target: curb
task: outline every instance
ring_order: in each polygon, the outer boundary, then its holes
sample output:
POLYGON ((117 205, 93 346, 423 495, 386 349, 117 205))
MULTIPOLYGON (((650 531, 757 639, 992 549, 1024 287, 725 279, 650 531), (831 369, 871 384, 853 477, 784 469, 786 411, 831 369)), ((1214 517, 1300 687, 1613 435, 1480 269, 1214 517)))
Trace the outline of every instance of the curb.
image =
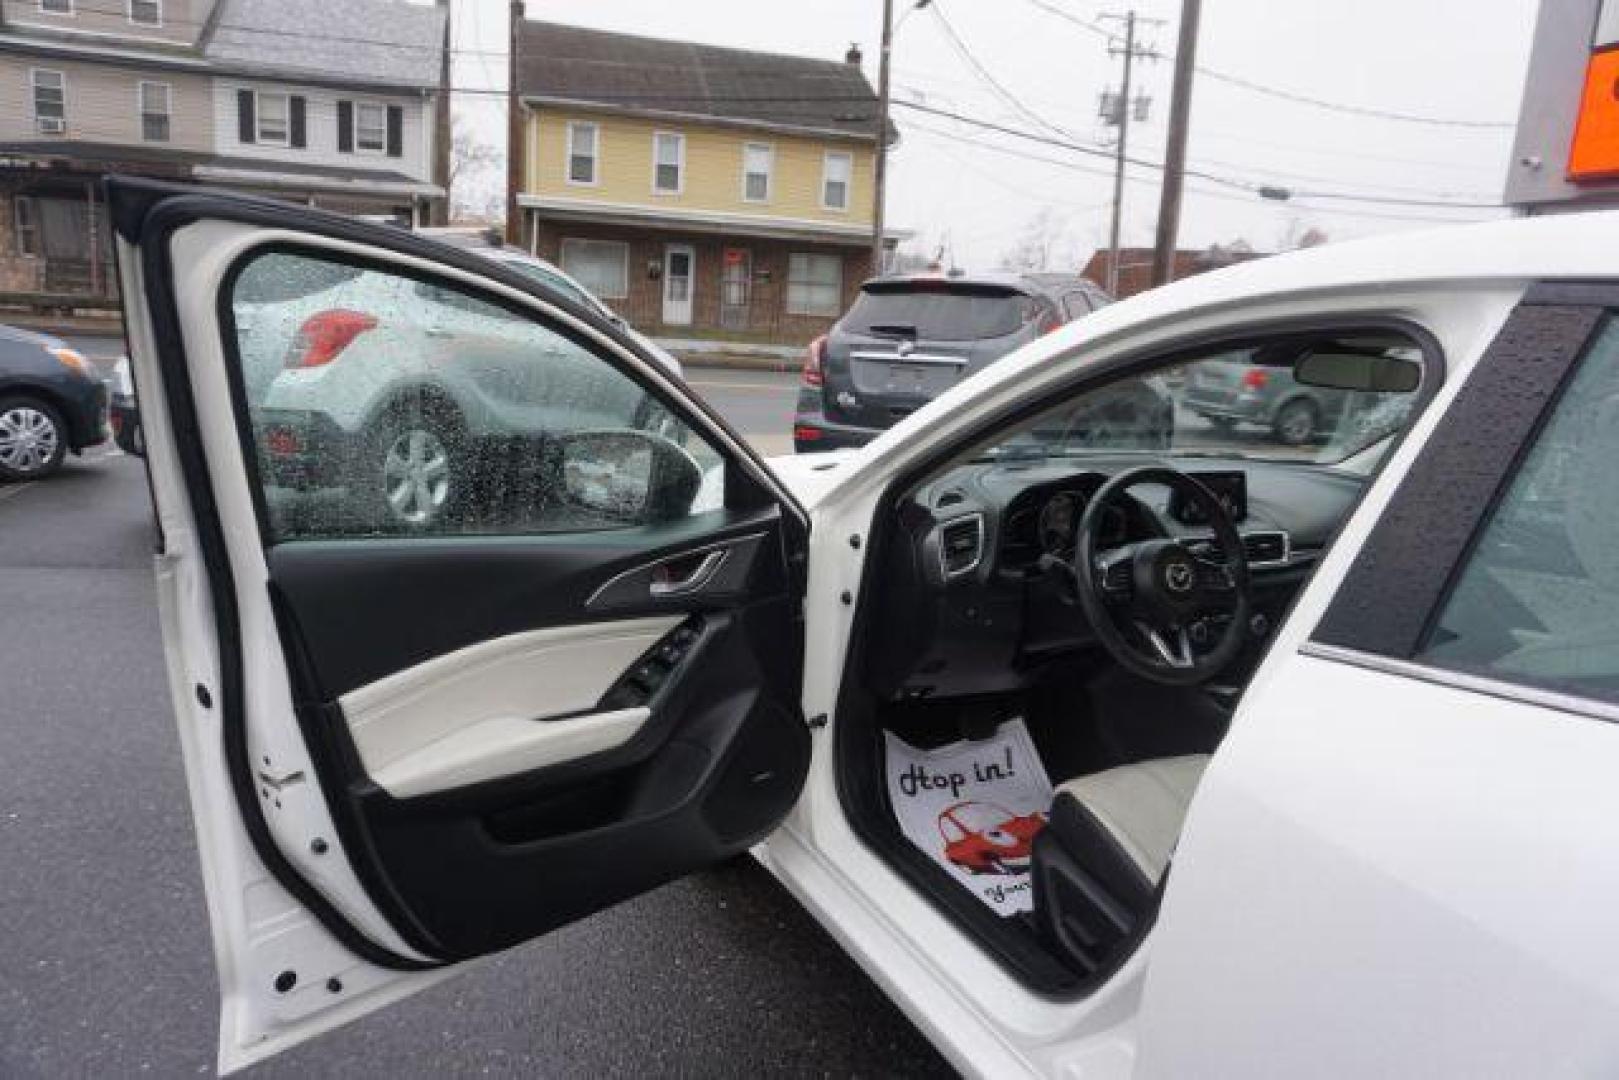
POLYGON ((793 374, 798 372, 802 366, 800 362, 775 357, 722 353, 675 353, 683 366, 690 368, 732 370, 793 374))

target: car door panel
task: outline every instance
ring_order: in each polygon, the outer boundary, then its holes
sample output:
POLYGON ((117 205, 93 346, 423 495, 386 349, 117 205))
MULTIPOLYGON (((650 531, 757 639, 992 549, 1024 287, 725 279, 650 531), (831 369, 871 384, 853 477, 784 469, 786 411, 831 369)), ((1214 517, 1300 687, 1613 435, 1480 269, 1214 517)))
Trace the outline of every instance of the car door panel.
MULTIPOLYGON (((807 524, 801 512, 739 440, 611 326, 517 274, 400 233, 296 208, 145 182, 110 184, 133 362, 150 401, 150 462, 164 539, 159 582, 173 693, 198 827, 223 993, 221 1069, 236 1069, 429 984, 442 966, 498 951, 745 849, 772 829, 795 801, 809 762, 809 736, 798 702, 802 658, 801 569, 807 524), (722 459, 725 508, 618 527, 399 536, 282 532, 265 495, 283 480, 263 471, 230 326, 229 284, 248 256, 279 244, 462 291, 504 308, 598 365, 604 383, 639 387, 722 459)), ((603 418, 560 391, 551 414, 592 431, 603 418)), ((487 451, 549 459, 550 431, 487 451)))

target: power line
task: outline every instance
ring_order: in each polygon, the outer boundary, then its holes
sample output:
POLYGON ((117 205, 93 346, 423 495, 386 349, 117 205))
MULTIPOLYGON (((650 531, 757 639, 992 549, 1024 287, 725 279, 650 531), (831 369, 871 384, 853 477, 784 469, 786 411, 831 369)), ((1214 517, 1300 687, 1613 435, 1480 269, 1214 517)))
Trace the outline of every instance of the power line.
MULTIPOLYGON (((980 149, 1104 179, 1111 177, 1111 171, 1034 153, 1017 148, 935 128, 915 121, 908 121, 910 127, 926 134, 980 149)), ((1290 207, 1323 214, 1439 224, 1486 220, 1482 218, 1459 218, 1394 214, 1337 207, 1325 207, 1286 203, 1270 203, 1276 209, 1290 207)), ((1251 197, 1222 189, 1204 186, 1188 186, 1190 190, 1204 197, 1240 203, 1247 206, 1265 205, 1251 197)), ((1126 172, 1126 183, 1157 184, 1157 179, 1126 172)), ((1498 206, 1483 207, 1454 206, 1458 209, 1502 209, 1498 206)))
POLYGON ((953 48, 997 95, 1017 112, 1044 128, 1070 140, 1076 138, 1072 133, 1045 119, 1022 101, 994 77, 972 52, 958 34, 944 13, 942 2, 935 0, 931 7, 932 11, 953 48))
MULTIPOLYGON (((1459 118, 1437 117, 1333 101, 1258 82, 1197 64, 1195 71, 1211 78, 1252 92, 1303 105, 1360 117, 1417 124, 1472 129, 1512 129, 1515 125, 1508 121, 1494 121, 1459 118)), ((1044 0, 1027 0, 1030 4, 1060 19, 1111 41, 1117 36, 1108 29, 1044 0)))
MULTIPOLYGON (((1113 158, 1113 152, 1103 147, 1085 145, 1069 140, 1063 140, 915 102, 896 100, 893 105, 948 119, 1008 136, 1045 144, 1096 157, 1113 158)), ((1430 199, 1412 199, 1361 195, 1353 192, 1300 190, 1289 193, 1295 197, 1456 209, 1498 209, 1501 204, 1493 202, 1471 202, 1430 199)), ((1264 186, 1255 181, 1233 178, 1199 169, 1188 168, 1187 175, 1220 185, 1257 194, 1264 186)), ((1134 157, 1126 157, 1127 164, 1159 171, 1163 169, 1162 163, 1134 157)))

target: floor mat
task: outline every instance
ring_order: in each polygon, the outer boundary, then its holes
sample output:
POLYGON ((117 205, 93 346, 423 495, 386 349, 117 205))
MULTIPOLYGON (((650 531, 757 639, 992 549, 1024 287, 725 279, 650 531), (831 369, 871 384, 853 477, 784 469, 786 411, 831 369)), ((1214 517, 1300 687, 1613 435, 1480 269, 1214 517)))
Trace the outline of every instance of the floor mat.
POLYGON ((955 743, 932 749, 918 749, 885 731, 887 791, 900 828, 906 837, 999 915, 1006 916, 1032 910, 1029 864, 1033 837, 1044 825, 1053 796, 1052 787, 1022 718, 1003 722, 989 738, 955 743))

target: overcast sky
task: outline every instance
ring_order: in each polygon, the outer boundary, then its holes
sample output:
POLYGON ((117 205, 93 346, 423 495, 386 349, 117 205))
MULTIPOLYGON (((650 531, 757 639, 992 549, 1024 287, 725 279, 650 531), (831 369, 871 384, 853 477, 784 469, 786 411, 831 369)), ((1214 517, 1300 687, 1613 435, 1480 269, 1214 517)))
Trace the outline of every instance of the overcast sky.
MULTIPOLYGON (((1212 179, 1190 179, 1180 237, 1183 248, 1245 240, 1258 250, 1274 250, 1313 226, 1335 239, 1491 216, 1492 212, 1306 198, 1304 192, 1487 203, 1499 201, 1534 22, 1536 0, 1206 0, 1197 62, 1215 74, 1195 79, 1190 167, 1223 180, 1291 188, 1296 198, 1282 204, 1212 179), (1227 76, 1346 107, 1332 110, 1249 90, 1216 76, 1227 76), (1466 124, 1402 122, 1352 111, 1399 113, 1466 124)), ((1061 15, 1095 26, 1116 11, 1093 0, 934 0, 930 8, 903 14, 894 49, 894 97, 1067 142, 1110 146, 1113 134, 1096 119, 1100 91, 1117 86, 1121 67, 1104 36, 1061 15), (945 26, 953 27, 972 59, 955 49, 945 26), (973 68, 974 59, 1001 90, 973 68)), ((897 106, 901 142, 892 154, 889 224, 914 231, 916 247, 946 246, 960 266, 995 264, 1042 213, 1059 255, 1076 265, 1107 240, 1112 164, 1099 156, 1002 135, 897 106)), ((875 86, 881 0, 528 0, 528 17, 623 32, 836 59, 854 42, 864 49, 867 75, 875 86)), ((456 86, 504 87, 507 0, 455 0, 456 86)), ((1130 156, 1161 162, 1169 110, 1170 62, 1137 62, 1137 85, 1152 98, 1150 119, 1131 126, 1130 156)), ((1125 191, 1124 243, 1151 244, 1160 189, 1155 169, 1131 167, 1125 191)), ((1139 0, 1140 39, 1166 56, 1174 52, 1179 0, 1139 0)), ((466 94, 456 104, 492 141, 503 141, 503 106, 498 96, 466 94)))

